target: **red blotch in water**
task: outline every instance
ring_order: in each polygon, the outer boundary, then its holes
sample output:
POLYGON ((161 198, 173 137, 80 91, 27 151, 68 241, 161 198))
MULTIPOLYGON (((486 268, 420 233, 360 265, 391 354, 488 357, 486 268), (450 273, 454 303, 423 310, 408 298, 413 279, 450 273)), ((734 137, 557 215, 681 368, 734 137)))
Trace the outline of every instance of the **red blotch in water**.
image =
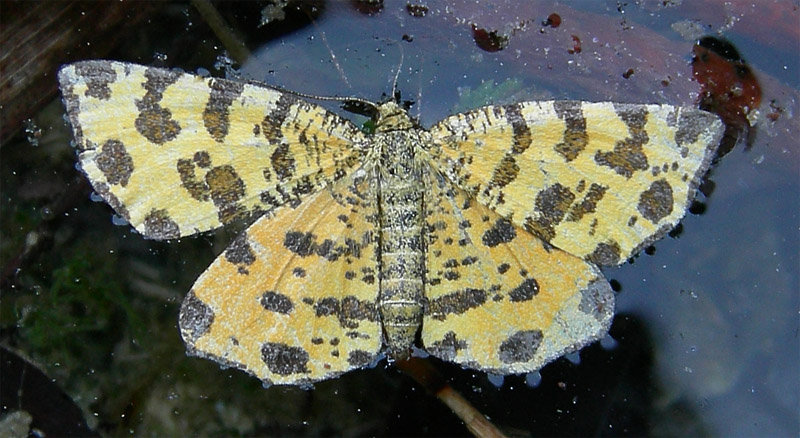
POLYGON ((700 108, 719 115, 726 125, 726 133, 719 153, 720 157, 729 152, 743 132, 747 132, 748 137, 754 133, 749 124, 747 116, 751 111, 759 107, 762 95, 761 89, 756 77, 731 43, 715 37, 704 37, 697 42, 693 49, 692 68, 694 79, 701 83, 700 108))
POLYGON ((784 111, 783 107, 779 106, 775 100, 771 100, 769 106, 770 111, 765 115, 770 121, 775 122, 780 118, 784 111))
POLYGON ((561 16, 556 13, 551 13, 547 18, 547 20, 543 21, 542 24, 544 26, 549 26, 553 28, 556 28, 560 26, 561 22, 561 16))
POLYGON ((632 68, 627 69, 622 75, 623 78, 627 79, 631 77, 634 73, 634 69, 632 68))
POLYGON ((475 42, 478 47, 488 52, 497 52, 503 49, 508 45, 509 37, 502 35, 498 35, 497 31, 488 31, 483 28, 479 28, 473 24, 472 27, 473 37, 475 42))
POLYGON ((579 37, 575 35, 571 35, 574 44, 572 49, 568 49, 568 53, 571 54, 581 53, 582 49, 581 45, 581 41, 579 37))

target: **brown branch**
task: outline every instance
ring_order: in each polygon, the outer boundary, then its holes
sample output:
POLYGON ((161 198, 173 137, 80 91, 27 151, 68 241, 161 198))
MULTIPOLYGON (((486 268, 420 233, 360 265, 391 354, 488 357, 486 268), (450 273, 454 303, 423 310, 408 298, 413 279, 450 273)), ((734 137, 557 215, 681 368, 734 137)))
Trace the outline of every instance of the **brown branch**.
POLYGON ((457 391, 447 383, 441 374, 427 360, 415 357, 411 357, 404 360, 398 360, 395 364, 399 369, 411 377, 425 388, 427 392, 435 396, 448 406, 465 424, 468 429, 474 436, 482 438, 496 438, 505 437, 505 435, 457 391))

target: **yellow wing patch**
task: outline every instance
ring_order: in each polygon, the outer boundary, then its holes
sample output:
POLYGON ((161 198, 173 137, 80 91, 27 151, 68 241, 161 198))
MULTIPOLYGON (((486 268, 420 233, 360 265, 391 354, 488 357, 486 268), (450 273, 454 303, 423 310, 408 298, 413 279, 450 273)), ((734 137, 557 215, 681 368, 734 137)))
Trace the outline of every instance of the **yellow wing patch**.
POLYGON ((144 236, 156 239, 176 238, 215 228, 235 220, 257 215, 298 199, 344 176, 357 161, 357 153, 351 147, 353 142, 362 141, 363 135, 351 123, 332 114, 320 107, 266 87, 221 79, 200 77, 176 71, 108 61, 86 61, 66 66, 59 71, 59 80, 68 114, 75 132, 81 167, 98 193, 144 236))
POLYGON ((376 134, 368 136, 343 119, 294 96, 261 85, 193 76, 182 72, 107 61, 86 61, 62 67, 58 78, 79 151, 80 165, 97 192, 147 238, 173 239, 261 215, 198 279, 181 307, 180 331, 190 353, 247 371, 270 384, 309 384, 373 362, 382 353, 403 357, 418 335, 431 354, 469 367, 503 374, 528 372, 605 335, 613 317, 614 295, 596 265, 616 265, 669 230, 680 220, 714 154, 723 126, 715 116, 693 109, 668 106, 556 101, 487 107, 449 117, 426 132, 394 101, 377 105, 376 134))
POLYGON ((601 265, 619 264, 673 228, 682 217, 715 151, 722 133, 722 123, 716 116, 696 109, 670 106, 554 101, 487 107, 449 117, 432 128, 431 132, 440 152, 439 165, 458 185, 474 195, 477 200, 558 248, 601 265))
POLYGON ((475 200, 437 175, 430 184, 433 197, 426 216, 429 232, 426 296, 428 301, 422 326, 421 338, 426 349, 435 356, 470 367, 499 374, 521 373, 537 370, 550 361, 605 336, 613 317, 614 295, 607 281, 597 269, 582 259, 551 247, 475 200))
POLYGON ((183 339, 192 354, 244 370, 271 384, 303 384, 334 377, 350 369, 362 367, 375 360, 382 347, 381 325, 378 313, 378 270, 376 249, 375 200, 370 198, 369 181, 354 182, 349 178, 335 184, 333 190, 325 189, 312 195, 295 208, 283 207, 273 216, 262 216, 232 243, 199 278, 183 303, 180 316, 180 328, 183 339))

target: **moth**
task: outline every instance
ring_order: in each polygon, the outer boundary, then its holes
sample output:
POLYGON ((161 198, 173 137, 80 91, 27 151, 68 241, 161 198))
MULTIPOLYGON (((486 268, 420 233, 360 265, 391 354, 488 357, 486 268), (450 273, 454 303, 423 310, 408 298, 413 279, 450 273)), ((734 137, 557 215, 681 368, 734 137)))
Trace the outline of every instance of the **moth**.
POLYGON ((240 220, 255 220, 200 276, 181 305, 179 329, 189 353, 243 370, 270 384, 307 385, 372 363, 382 356, 405 358, 414 344, 445 361, 500 375, 530 372, 607 334, 614 312, 614 293, 598 267, 617 265, 673 228, 682 217, 714 155, 724 127, 715 115, 689 107, 568 101, 535 101, 485 107, 447 117, 426 131, 395 101, 369 105, 376 111, 375 132, 367 135, 349 121, 299 97, 262 84, 196 76, 178 71, 110 61, 86 61, 64 66, 57 76, 78 149, 80 166, 99 195, 146 238, 164 240, 201 233, 240 220))

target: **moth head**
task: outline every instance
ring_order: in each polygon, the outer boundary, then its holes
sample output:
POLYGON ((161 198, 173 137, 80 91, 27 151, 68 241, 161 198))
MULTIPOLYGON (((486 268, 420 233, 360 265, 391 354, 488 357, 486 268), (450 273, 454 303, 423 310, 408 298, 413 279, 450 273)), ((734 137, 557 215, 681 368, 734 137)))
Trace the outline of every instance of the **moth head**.
POLYGON ((387 132, 397 130, 411 129, 417 126, 414 120, 412 120, 405 108, 393 101, 389 101, 379 105, 376 122, 376 132, 387 132))

